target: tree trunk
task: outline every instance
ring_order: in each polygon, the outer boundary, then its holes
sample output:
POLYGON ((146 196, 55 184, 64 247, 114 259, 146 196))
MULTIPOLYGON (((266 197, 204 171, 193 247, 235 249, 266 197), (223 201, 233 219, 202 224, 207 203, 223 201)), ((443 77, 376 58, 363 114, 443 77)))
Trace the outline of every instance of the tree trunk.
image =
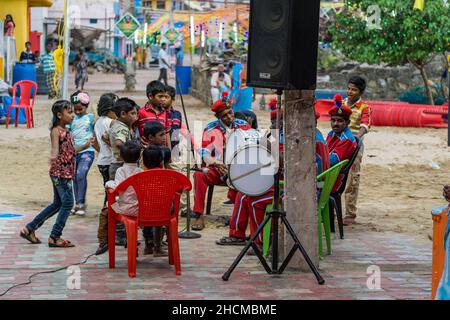
MULTIPOLYGON (((299 238, 314 264, 318 266, 317 227, 317 206, 316 183, 315 146, 315 129, 314 96, 314 90, 305 90, 301 91, 285 91, 286 100, 285 121, 284 129, 285 133, 285 177, 286 185, 285 206, 288 220, 299 238)), ((297 251, 290 263, 290 267, 299 268, 303 271, 310 271, 302 255, 297 251)), ((293 242, 288 232, 285 232, 285 255, 292 248, 293 242)))
POLYGON ((420 71, 422 77, 426 90, 426 92, 429 102, 430 105, 434 105, 434 101, 432 93, 430 86, 428 82, 428 77, 426 73, 425 66, 423 65, 416 65, 416 66, 420 71))

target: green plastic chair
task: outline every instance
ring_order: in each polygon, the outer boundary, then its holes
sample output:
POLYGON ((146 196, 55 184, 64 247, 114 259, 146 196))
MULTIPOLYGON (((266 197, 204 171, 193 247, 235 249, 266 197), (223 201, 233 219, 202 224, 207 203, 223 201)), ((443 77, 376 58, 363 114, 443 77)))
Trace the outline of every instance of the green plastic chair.
POLYGON ((330 255, 331 253, 331 233, 330 226, 329 203, 329 198, 332 191, 334 185, 339 175, 341 170, 350 160, 344 160, 317 176, 317 180, 318 184, 323 182, 322 190, 319 198, 317 207, 318 225, 319 258, 323 261, 323 250, 322 227, 322 223, 323 223, 327 247, 327 254, 330 255))

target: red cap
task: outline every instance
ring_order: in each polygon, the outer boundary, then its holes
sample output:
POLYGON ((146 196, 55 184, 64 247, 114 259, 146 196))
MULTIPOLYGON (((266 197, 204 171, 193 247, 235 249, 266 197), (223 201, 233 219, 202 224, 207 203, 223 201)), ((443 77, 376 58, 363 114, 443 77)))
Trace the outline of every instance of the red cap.
POLYGON ((269 102, 269 104, 268 104, 271 109, 276 108, 277 106, 277 98, 272 98, 269 102))
POLYGON ((227 103, 222 100, 217 100, 216 103, 215 101, 211 107, 211 111, 215 113, 219 113, 226 109, 230 108, 227 104, 227 103))
MULTIPOLYGON (((275 120, 277 115, 277 109, 273 110, 270 113, 270 118, 271 120, 275 120)), ((282 108, 280 111, 280 116, 281 120, 283 117, 284 111, 282 108)))
POLYGON ((343 105, 342 101, 342 97, 340 94, 336 94, 334 98, 334 104, 333 108, 329 111, 330 116, 337 115, 345 117, 351 117, 349 116, 353 113, 352 112, 351 108, 345 105, 343 105))
POLYGON ((315 117, 317 121, 321 116, 321 114, 319 112, 315 111, 315 117))

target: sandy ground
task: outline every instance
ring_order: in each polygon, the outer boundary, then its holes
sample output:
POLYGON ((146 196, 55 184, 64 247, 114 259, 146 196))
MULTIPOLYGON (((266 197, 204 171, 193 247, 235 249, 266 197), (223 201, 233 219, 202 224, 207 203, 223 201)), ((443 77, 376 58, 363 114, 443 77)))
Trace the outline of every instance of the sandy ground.
MULTIPOLYGON (((418 235, 428 239, 432 233, 431 209, 445 204, 442 194, 442 186, 450 181, 450 174, 449 150, 447 146, 447 131, 442 129, 431 129, 375 127, 365 139, 366 146, 361 177, 358 224, 351 227, 363 230, 392 231, 418 235), (440 169, 432 168, 430 161, 437 163, 440 169)), ((45 96, 39 96, 36 105, 36 128, 28 130, 23 127, 6 129, 0 125, 0 208, 10 208, 18 212, 22 210, 37 212, 48 204, 52 197, 52 191, 48 173, 50 146, 48 126, 50 119, 50 103, 45 96)), ((89 173, 88 184, 88 218, 94 223, 101 207, 103 196, 101 176, 94 165, 89 173)), ((94 103, 104 91, 120 91, 123 86, 121 75, 91 75, 87 88, 94 103)), ((185 102, 192 127, 195 121, 206 121, 212 119, 209 109, 199 101, 191 97, 185 97, 185 102)), ((145 84, 155 78, 156 72, 152 71, 139 71, 137 93, 120 94, 135 99, 141 106, 145 101, 145 84)), ((232 209, 221 205, 226 196, 225 188, 217 188, 214 199, 213 213, 230 215, 232 209)), ((256 110, 261 128, 267 128, 269 122, 267 112, 256 110)), ((327 122, 320 122, 319 127, 324 135, 330 130, 327 122)), ((200 123, 195 123, 196 129, 200 129, 200 123)))

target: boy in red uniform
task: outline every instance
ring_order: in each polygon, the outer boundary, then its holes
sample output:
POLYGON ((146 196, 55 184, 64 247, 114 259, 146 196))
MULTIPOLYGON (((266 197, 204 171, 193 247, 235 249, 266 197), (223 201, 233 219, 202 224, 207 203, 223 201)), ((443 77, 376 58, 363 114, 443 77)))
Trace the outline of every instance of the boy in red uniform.
MULTIPOLYGON (((350 123, 350 118, 352 111, 349 107, 342 103, 342 98, 339 94, 334 97, 334 107, 328 112, 331 116, 331 125, 332 129, 328 135, 326 141, 329 149, 330 163, 331 167, 344 160, 350 159, 357 146, 356 140, 348 126, 350 123)), ((339 175, 333 188, 333 192, 336 192, 341 186, 344 174, 339 175)))
POLYGON ((206 192, 209 185, 221 185, 225 183, 224 177, 227 175, 227 169, 223 161, 224 157, 223 152, 226 142, 226 138, 233 130, 238 129, 246 130, 250 129, 248 123, 242 120, 234 118, 234 114, 231 106, 224 100, 217 100, 211 107, 211 110, 215 115, 217 119, 207 124, 203 133, 201 154, 204 165, 208 170, 208 172, 195 172, 194 177, 194 206, 192 214, 195 218, 191 229, 198 231, 204 229, 204 221, 203 217, 205 202, 206 192))

